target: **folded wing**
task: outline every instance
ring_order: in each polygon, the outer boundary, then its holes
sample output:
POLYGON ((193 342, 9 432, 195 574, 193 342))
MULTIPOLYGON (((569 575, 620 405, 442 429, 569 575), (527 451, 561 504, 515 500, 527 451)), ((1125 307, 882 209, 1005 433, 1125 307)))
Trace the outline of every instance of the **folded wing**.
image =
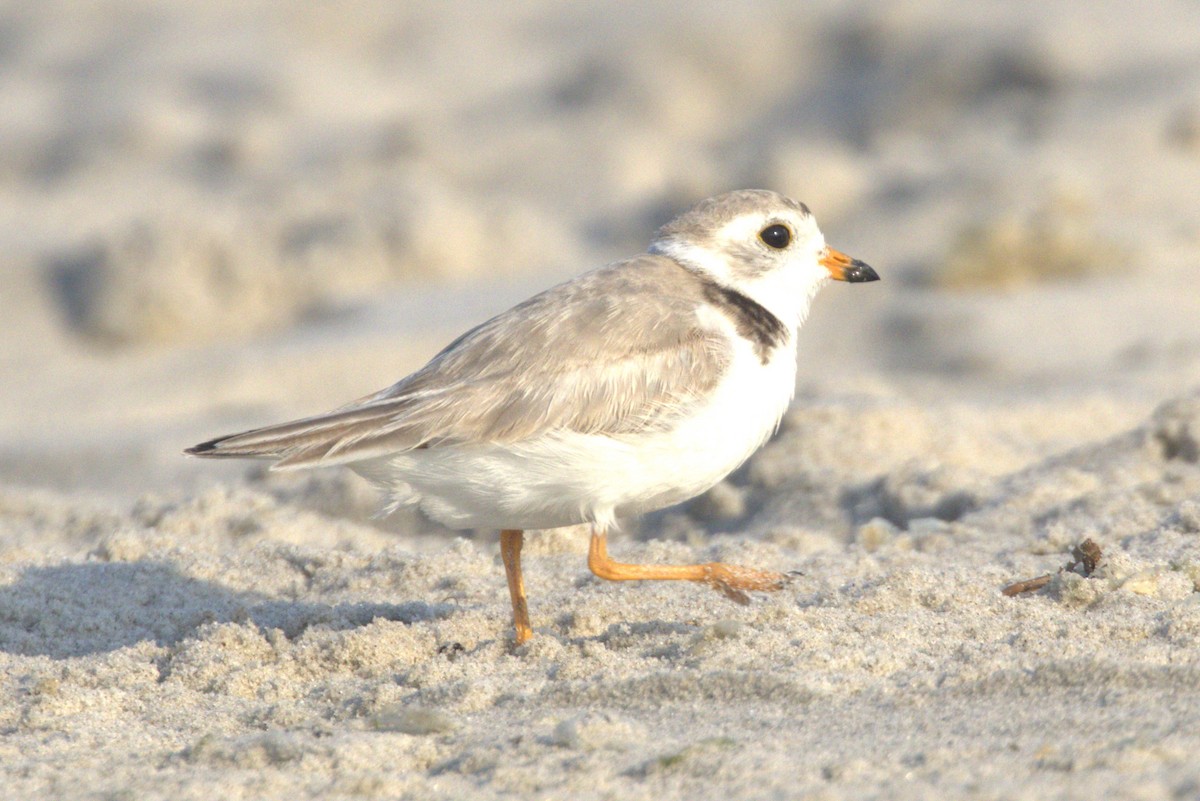
POLYGON ((534 297, 464 334, 418 371, 389 388, 333 412, 212 440, 186 451, 197 456, 277 459, 275 470, 363 461, 396 452, 466 442, 515 442, 556 430, 617 436, 670 427, 716 384, 732 358, 727 341, 715 330, 703 326, 696 313, 703 292, 696 277, 665 257, 649 255, 591 272, 534 297))

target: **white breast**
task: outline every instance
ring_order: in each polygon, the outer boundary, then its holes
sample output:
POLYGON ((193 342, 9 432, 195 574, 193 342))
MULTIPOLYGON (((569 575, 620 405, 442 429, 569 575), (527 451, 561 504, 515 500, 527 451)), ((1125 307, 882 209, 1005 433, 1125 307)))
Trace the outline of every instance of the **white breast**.
POLYGON ((643 489, 614 504, 616 516, 635 515, 681 502, 707 490, 741 465, 773 435, 794 394, 796 374, 795 351, 787 345, 776 349, 767 364, 763 365, 751 345, 738 338, 738 351, 729 371, 718 386, 709 403, 673 430, 643 444, 636 464, 627 468, 641 483, 643 489))

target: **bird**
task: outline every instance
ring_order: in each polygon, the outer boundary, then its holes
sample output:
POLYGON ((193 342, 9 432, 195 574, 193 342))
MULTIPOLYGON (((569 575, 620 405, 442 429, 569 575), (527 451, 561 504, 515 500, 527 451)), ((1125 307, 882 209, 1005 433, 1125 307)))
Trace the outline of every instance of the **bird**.
POLYGON ((517 646, 533 637, 521 561, 524 531, 589 524, 588 568, 606 580, 683 580, 704 584, 743 604, 751 593, 782 589, 787 574, 716 562, 687 565, 649 565, 618 562, 608 555, 607 534, 617 520, 669 507, 704 493, 740 466, 774 434, 795 393, 798 333, 819 290, 831 280, 858 283, 880 280, 874 268, 828 246, 808 206, 773 191, 750 189, 706 198, 659 228, 645 253, 585 272, 536 295, 460 335, 421 368, 387 388, 326 413, 212 439, 184 451, 197 457, 270 459, 274 471, 345 465, 383 490, 387 512, 409 505, 451 529, 498 529, 517 646))

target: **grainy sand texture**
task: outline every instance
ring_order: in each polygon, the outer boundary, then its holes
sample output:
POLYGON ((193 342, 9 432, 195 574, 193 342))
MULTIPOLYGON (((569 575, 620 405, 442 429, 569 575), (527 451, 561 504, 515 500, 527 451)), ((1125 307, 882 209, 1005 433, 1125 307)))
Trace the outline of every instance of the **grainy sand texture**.
POLYGON ((0 4, 0 796, 15 799, 994 799, 1200 799, 1200 8, 1194 2, 836 3, 482 3, 48 2, 0 4), (777 436, 729 479, 691 503, 623 524, 610 549, 621 560, 678 563, 716 559, 800 573, 786 589, 741 607, 698 585, 601 583, 585 569, 586 529, 530 533, 524 557, 535 640, 516 649, 495 531, 449 532, 409 511, 379 519, 376 492, 345 470, 273 475, 259 465, 185 460, 180 450, 215 435, 328 409, 395 382, 467 327, 568 275, 644 250, 655 227, 702 196, 757 185, 806 201, 833 245, 874 265, 883 282, 825 288, 801 334, 798 395, 777 436), (1004 587, 1043 575, 1040 588, 1005 596, 1004 587), (1101 550, 1095 565, 1078 555, 1086 539, 1101 550))

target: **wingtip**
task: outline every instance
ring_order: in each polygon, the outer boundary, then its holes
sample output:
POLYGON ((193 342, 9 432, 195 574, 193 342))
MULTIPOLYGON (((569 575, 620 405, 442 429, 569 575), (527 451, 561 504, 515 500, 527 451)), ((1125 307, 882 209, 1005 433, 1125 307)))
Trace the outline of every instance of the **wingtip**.
POLYGON ((183 454, 191 456, 199 456, 212 455, 217 448, 220 440, 212 440, 184 449, 183 454))

